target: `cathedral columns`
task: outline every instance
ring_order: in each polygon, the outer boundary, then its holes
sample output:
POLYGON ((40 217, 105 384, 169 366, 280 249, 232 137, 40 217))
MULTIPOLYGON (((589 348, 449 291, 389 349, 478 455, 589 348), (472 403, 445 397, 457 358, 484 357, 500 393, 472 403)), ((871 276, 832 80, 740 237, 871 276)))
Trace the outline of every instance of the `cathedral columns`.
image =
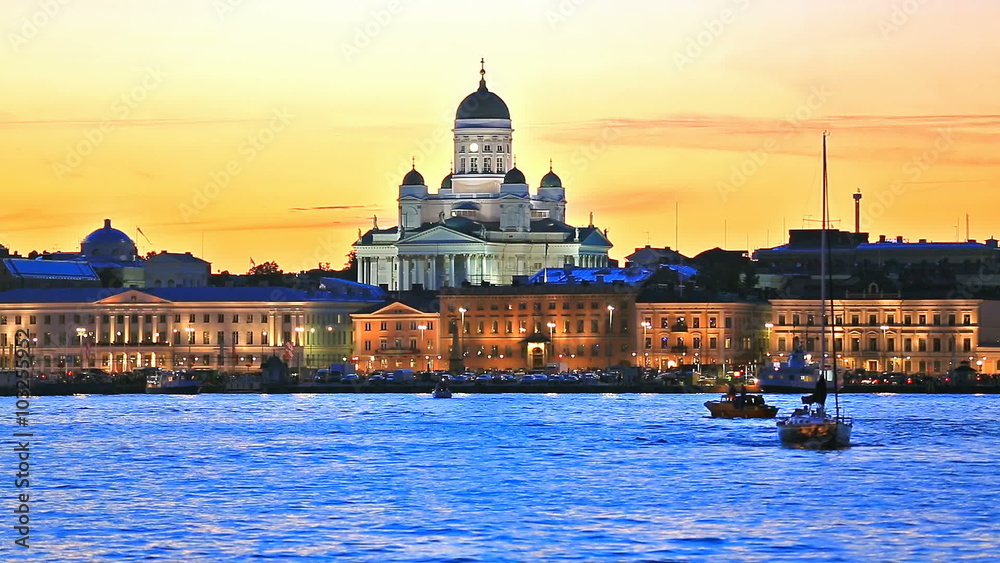
POLYGON ((447 282, 451 287, 455 287, 455 255, 451 254, 447 254, 445 257, 446 262, 447 282))

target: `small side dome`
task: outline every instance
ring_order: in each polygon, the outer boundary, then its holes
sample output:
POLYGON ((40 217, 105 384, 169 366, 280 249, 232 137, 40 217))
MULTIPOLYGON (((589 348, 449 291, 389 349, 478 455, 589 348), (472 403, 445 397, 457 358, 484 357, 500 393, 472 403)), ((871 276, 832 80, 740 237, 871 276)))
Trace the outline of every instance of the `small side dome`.
POLYGON ((504 184, 527 184, 526 179, 523 173, 519 170, 515 167, 510 169, 505 175, 503 181, 504 184))
POLYGON ((444 177, 441 183, 441 189, 452 189, 452 178, 454 174, 450 173, 444 177))
POLYGON ((561 180, 558 175, 556 175, 551 169, 541 180, 540 187, 556 188, 562 188, 561 180))
POLYGON ((424 185, 424 178, 420 173, 416 171, 415 167, 405 175, 403 180, 402 185, 407 186, 415 186, 424 185))

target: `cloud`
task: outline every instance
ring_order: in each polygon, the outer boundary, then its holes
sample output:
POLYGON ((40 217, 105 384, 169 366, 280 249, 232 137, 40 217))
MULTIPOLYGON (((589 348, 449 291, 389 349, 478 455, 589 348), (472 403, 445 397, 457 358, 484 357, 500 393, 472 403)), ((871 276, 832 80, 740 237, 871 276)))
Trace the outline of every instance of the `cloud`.
POLYGON ((294 212, 311 211, 334 210, 368 209, 378 210, 380 206, 372 205, 337 205, 333 206, 300 207, 290 208, 290 211, 294 212))

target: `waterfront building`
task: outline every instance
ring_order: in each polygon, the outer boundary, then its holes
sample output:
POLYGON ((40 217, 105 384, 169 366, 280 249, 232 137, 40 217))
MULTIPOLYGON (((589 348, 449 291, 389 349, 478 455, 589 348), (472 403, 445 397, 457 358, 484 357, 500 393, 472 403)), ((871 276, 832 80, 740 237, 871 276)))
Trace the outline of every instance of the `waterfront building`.
POLYGON ((378 303, 351 314, 354 330, 354 355, 357 359, 358 368, 364 371, 404 369, 412 369, 418 371, 448 369, 448 358, 441 355, 440 346, 441 323, 437 295, 431 292, 403 292, 387 303, 378 303))
MULTIPOLYGON (((836 354, 839 365, 847 369, 875 372, 899 372, 938 375, 947 373, 964 360, 979 371, 1000 372, 1000 301, 970 298, 905 298, 898 293, 883 292, 873 286, 869 291, 842 294, 833 300, 833 334, 826 346, 836 354)), ((767 353, 773 361, 778 361, 798 346, 809 352, 819 353, 820 307, 818 299, 773 299, 767 353)))
POLYGON ((605 233, 591 223, 581 228, 566 223, 566 189, 551 166, 532 193, 525 174, 515 166, 511 115, 505 101, 487 89, 483 68, 478 89, 463 100, 457 109, 453 132, 453 170, 444 177, 437 192, 432 192, 415 166, 404 176, 398 191, 398 225, 384 229, 374 220, 373 228, 360 236, 354 244, 358 262, 358 282, 395 289, 458 287, 463 283, 510 284, 515 276, 527 276, 545 268, 565 266, 608 267, 608 251, 612 246, 605 233))
POLYGON ((284 358, 292 368, 317 368, 350 358, 354 343, 350 313, 386 298, 382 289, 342 280, 326 281, 330 284, 340 283, 330 291, 307 291, 275 287, 107 289, 18 289, 0 293, 0 346, 5 364, 12 365, 10 353, 17 330, 29 331, 36 369, 49 371, 93 366, 120 373, 139 367, 155 366, 167 368, 204 367, 228 371, 248 370, 260 365, 261 358, 274 355, 284 358))
POLYGON ((441 323, 449 328, 440 334, 440 349, 455 363, 460 362, 466 369, 485 370, 490 369, 505 370, 553 367, 562 370, 605 369, 614 366, 635 365, 635 302, 638 288, 624 283, 583 283, 494 286, 474 286, 442 289, 439 297, 441 323))
POLYGON ((765 326, 768 321, 770 307, 767 303, 745 299, 733 294, 726 294, 697 290, 687 293, 683 291, 666 291, 648 286, 640 295, 636 304, 637 328, 637 349, 641 365, 662 370, 682 366, 692 366, 706 375, 722 376, 731 371, 742 370, 755 371, 765 350, 765 326))
POLYGON ((143 262, 145 287, 207 287, 212 265, 203 259, 193 256, 191 252, 175 253, 163 251, 148 255, 143 262))

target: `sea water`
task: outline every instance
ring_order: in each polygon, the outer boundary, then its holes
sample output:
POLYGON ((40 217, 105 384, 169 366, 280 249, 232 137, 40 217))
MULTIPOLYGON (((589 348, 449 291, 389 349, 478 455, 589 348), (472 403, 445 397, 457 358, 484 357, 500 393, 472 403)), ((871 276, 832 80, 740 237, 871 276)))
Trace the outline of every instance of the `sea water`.
MULTIPOLYGON (((707 418, 706 395, 459 394, 448 400, 405 394, 322 395, 75 396, 33 398, 31 417, 30 548, 14 545, 16 518, 8 509, 0 558, 57 561, 148 558, 178 561, 222 561, 255 558, 373 561, 708 560, 813 561, 994 559, 1000 554, 1000 400, 997 396, 843 395, 840 403, 855 420, 852 448, 831 453, 780 448, 773 420, 724 420, 707 418)), ((0 462, 10 469, 0 490, 8 507, 16 506, 15 455, 8 450, 0 462)), ((796 406, 798 396, 768 397, 786 413, 796 406)))

